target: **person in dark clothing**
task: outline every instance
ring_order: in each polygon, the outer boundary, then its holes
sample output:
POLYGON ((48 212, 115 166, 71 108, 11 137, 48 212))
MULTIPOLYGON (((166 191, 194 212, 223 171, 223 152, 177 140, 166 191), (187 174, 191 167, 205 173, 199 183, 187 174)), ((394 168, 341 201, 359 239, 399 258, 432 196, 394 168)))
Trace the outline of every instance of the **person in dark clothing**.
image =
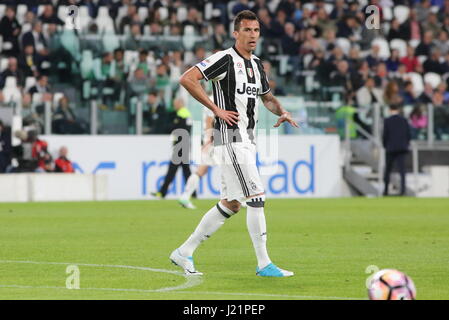
POLYGON ((61 26, 65 24, 57 15, 53 6, 54 5, 48 4, 46 6, 45 4, 44 10, 42 14, 39 18, 40 21, 44 24, 51 24, 53 23, 61 26))
POLYGON ((23 51, 19 56, 18 61, 19 69, 23 72, 25 77, 37 77, 39 73, 38 67, 40 63, 39 64, 39 59, 38 55, 34 52, 34 49, 32 45, 26 45, 28 46, 24 47, 23 51))
POLYGON ((21 31, 21 27, 16 17, 16 13, 14 7, 11 6, 6 9, 5 14, 0 22, 0 34, 3 38, 3 54, 7 56, 18 56, 19 52, 19 36, 21 31), (7 47, 6 43, 10 43, 9 48, 7 47))
POLYGON ((384 179, 384 183, 385 183, 383 195, 387 197, 391 173, 396 162, 399 173, 400 173, 401 183, 400 195, 404 196, 406 192, 406 174, 405 161, 408 151, 411 138, 411 130, 408 121, 400 113, 400 107, 396 104, 392 104, 390 107, 391 116, 384 120, 383 144, 386 152, 386 165, 384 179))
POLYGON ((5 85, 7 77, 14 77, 16 78, 16 82, 18 87, 23 87, 25 83, 25 77, 23 72, 18 67, 18 63, 16 58, 11 56, 8 60, 8 68, 1 73, 0 76, 0 89, 3 89, 5 85))
POLYGON ((155 90, 148 95, 148 101, 147 99, 148 107, 148 111, 143 112, 144 121, 148 126, 148 131, 144 133, 155 134, 165 134, 170 133, 167 124, 167 114, 165 105, 163 101, 158 97, 158 94, 155 90))
POLYGON ((175 139, 174 144, 174 148, 167 174, 161 187, 158 192, 150 194, 160 199, 165 197, 168 192, 168 188, 174 179, 179 166, 182 166, 183 174, 185 181, 187 181, 191 174, 189 163, 190 163, 190 143, 191 121, 191 115, 189 110, 184 105, 182 99, 177 98, 174 102, 175 111, 174 115, 173 123, 170 129, 175 139), (188 135, 180 135, 177 129, 182 129, 188 135), (187 138, 187 141, 183 140, 187 138))
POLYGON ((10 165, 11 159, 11 155, 12 151, 10 130, 5 126, 1 120, 0 121, 0 173, 4 173, 9 165, 10 165))
POLYGON ((52 132, 56 134, 83 134, 87 131, 77 119, 73 111, 70 107, 68 97, 64 96, 59 100, 57 109, 53 115, 52 124, 52 132))

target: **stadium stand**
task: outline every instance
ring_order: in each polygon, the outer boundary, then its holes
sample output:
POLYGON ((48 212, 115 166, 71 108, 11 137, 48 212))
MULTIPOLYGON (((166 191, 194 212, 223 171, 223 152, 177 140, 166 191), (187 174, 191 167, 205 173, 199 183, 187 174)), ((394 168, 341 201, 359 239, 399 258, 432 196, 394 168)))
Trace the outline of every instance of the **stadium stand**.
MULTIPOLYGON (((374 141, 380 137, 381 120, 388 115, 387 84, 394 82, 399 90, 396 95, 406 115, 422 114, 428 121, 417 123, 416 119, 409 118, 418 130, 414 137, 419 143, 436 148, 449 140, 448 92, 449 76, 449 1, 387 0, 342 1, 248 0, 225 1, 155 0, 4 0, 0 6, 0 104, 5 108, 12 108, 21 114, 24 121, 40 134, 50 134, 55 127, 52 123, 61 95, 67 97, 71 116, 81 123, 79 133, 107 134, 166 133, 149 127, 139 128, 136 112, 149 112, 149 94, 155 92, 168 113, 173 112, 172 102, 176 96, 185 94, 178 84, 179 75, 212 53, 232 45, 233 17, 243 9, 253 10, 260 19, 262 37, 256 53, 265 63, 270 80, 285 97, 303 102, 286 104, 297 118, 307 114, 307 126, 302 129, 302 133, 340 134, 343 139, 341 111, 354 109, 350 121, 362 129, 351 132, 351 138, 357 137, 376 145, 374 141), (357 93, 370 78, 374 79, 374 90, 383 94, 365 111, 366 106, 357 106, 357 93), (41 93, 28 93, 41 74, 47 74, 51 99, 44 99, 41 93), (369 5, 376 6, 380 13, 380 29, 372 29, 367 23, 369 5), (34 49, 25 50, 24 44, 32 45, 34 49), (437 92, 437 101, 432 97, 437 92)), ((62 127, 64 122, 58 122, 58 134, 73 132, 62 127)), ((366 149, 351 151, 366 160, 366 149)), ((378 169, 379 155, 372 161, 374 170, 378 169)), ((201 119, 199 112, 191 109, 194 119, 201 119)), ((358 143, 353 143, 350 148, 358 148, 358 143)))

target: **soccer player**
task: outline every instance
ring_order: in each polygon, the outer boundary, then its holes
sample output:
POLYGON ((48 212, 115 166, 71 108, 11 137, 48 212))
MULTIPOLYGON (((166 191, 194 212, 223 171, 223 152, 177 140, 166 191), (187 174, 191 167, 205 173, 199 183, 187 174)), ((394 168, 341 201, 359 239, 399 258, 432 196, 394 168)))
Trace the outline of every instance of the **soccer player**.
POLYGON ((205 175, 208 171, 209 167, 214 164, 213 155, 212 156, 213 148, 213 138, 212 136, 214 119, 214 115, 209 109, 205 108, 203 112, 203 120, 205 124, 205 134, 203 139, 202 154, 201 164, 195 173, 191 174, 186 183, 185 190, 181 196, 178 201, 184 208, 191 209, 196 209, 190 199, 191 197, 198 187, 201 177, 205 175))
POLYGON ((298 128, 298 126, 289 113, 282 108, 279 102, 270 91, 268 81, 260 60, 252 54, 256 47, 260 34, 260 26, 257 16, 250 11, 246 10, 239 13, 235 18, 233 35, 236 41, 233 47, 216 53, 186 71, 182 76, 180 82, 192 96, 214 113, 215 119, 213 136, 214 144, 214 151, 222 161, 219 163, 221 171, 221 200, 205 214, 192 235, 179 247, 171 253, 170 258, 172 262, 184 269, 185 273, 191 275, 203 275, 194 267, 193 254, 199 245, 217 231, 226 221, 240 210, 242 201, 247 203, 247 226, 257 258, 256 275, 268 277, 283 277, 292 276, 293 272, 281 269, 274 264, 269 257, 266 246, 267 237, 266 222, 264 213, 265 193, 256 165, 255 128, 257 122, 259 97, 261 97, 266 108, 280 117, 274 127, 278 127, 285 121, 298 128), (199 82, 203 79, 212 81, 214 101, 209 98, 199 82))

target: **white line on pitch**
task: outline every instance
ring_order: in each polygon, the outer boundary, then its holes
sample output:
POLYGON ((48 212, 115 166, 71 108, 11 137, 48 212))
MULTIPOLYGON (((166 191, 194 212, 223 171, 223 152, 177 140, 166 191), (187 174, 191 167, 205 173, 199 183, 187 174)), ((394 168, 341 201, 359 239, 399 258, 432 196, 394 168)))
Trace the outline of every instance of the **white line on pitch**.
MULTIPOLYGON (((194 294, 218 295, 237 296, 249 296, 272 297, 284 298, 301 299, 345 300, 365 300, 362 298, 340 297, 310 296, 300 295, 269 294, 263 293, 239 293, 225 292, 203 291, 181 291, 196 286, 202 283, 202 277, 198 276, 187 276, 180 272, 171 270, 161 269, 157 269, 146 267, 119 265, 91 264, 81 263, 51 262, 24 261, 6 260, 0 260, 0 263, 14 263, 31 264, 54 265, 75 265, 93 267, 116 268, 122 268, 140 270, 173 274, 182 276, 186 278, 186 282, 180 286, 157 289, 139 289, 117 288, 80 288, 79 290, 113 291, 127 292, 156 293, 164 292, 169 293, 194 294)), ((0 285, 0 288, 40 289, 67 289, 66 287, 50 286, 37 286, 15 285, 0 285)))
MULTIPOLYGON (((53 262, 24 261, 6 260, 0 260, 0 263, 16 263, 29 264, 52 265, 74 265, 91 267, 114 268, 119 268, 139 270, 172 274, 184 277, 186 280, 186 282, 178 286, 170 287, 166 287, 149 291, 150 292, 166 292, 174 290, 181 290, 190 288, 202 284, 202 278, 197 276, 186 276, 184 273, 177 271, 162 269, 158 269, 146 267, 119 265, 92 264, 80 263, 53 262)), ((105 288, 105 290, 110 290, 109 288, 105 288)), ((101 288, 97 288, 95 289, 101 290, 101 288)))

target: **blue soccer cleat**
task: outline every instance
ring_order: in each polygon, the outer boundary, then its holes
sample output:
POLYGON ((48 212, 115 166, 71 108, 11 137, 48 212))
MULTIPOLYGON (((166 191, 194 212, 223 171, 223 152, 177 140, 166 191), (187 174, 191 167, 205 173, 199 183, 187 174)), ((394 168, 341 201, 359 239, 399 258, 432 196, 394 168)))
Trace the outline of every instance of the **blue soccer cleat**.
POLYGON ((274 264, 272 262, 262 269, 259 269, 259 267, 256 268, 256 275, 264 277, 287 277, 292 276, 295 274, 293 272, 281 269, 274 264))

